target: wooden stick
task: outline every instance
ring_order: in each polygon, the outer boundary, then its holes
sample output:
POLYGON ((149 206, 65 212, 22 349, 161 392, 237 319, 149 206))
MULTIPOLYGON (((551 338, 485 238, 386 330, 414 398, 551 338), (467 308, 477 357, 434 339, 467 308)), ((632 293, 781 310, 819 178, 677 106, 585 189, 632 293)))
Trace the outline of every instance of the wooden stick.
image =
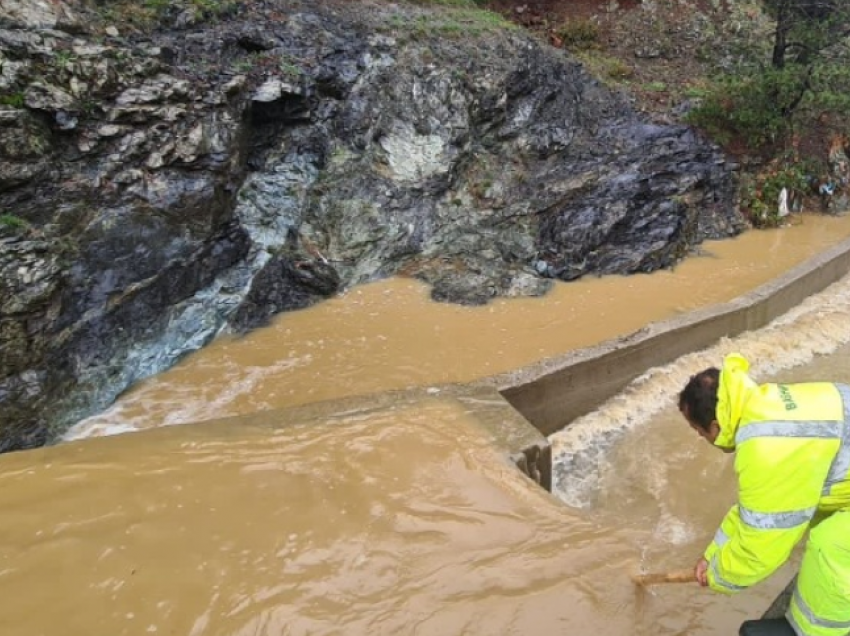
POLYGON ((632 577, 634 581, 637 585, 645 586, 664 583, 682 583, 695 582, 696 578, 692 569, 682 570, 666 572, 660 572, 637 575, 632 577))

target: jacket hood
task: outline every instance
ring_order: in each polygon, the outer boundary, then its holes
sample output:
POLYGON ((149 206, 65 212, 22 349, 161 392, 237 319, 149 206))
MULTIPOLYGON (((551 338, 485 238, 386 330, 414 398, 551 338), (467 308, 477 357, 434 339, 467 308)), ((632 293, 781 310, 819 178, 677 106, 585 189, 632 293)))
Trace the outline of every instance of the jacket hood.
POLYGON ((720 428, 720 432, 713 444, 721 448, 730 449, 735 448, 735 439, 744 408, 752 390, 758 388, 756 384, 747 374, 750 364, 740 353, 731 353, 724 358, 720 373, 718 389, 718 400, 716 410, 717 421, 720 428))

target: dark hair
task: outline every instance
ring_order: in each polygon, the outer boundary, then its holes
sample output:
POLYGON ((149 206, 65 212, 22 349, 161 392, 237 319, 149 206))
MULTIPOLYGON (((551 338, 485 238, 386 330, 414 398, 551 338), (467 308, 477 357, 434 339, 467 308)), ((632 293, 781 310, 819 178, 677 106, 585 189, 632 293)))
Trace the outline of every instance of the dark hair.
POLYGON ((702 371, 691 377, 684 389, 680 392, 678 404, 680 411, 686 412, 690 420, 704 430, 708 430, 710 423, 716 419, 717 396, 720 371, 716 368, 712 367, 702 371))

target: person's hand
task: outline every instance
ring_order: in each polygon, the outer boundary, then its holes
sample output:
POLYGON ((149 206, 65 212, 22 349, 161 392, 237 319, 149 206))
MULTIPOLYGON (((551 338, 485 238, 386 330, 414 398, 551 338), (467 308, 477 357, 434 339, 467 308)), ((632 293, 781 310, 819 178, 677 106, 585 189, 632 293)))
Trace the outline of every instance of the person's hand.
POLYGON ((694 569, 694 575, 696 580, 701 587, 708 587, 708 570, 709 562, 704 558, 700 558, 697 562, 694 569))

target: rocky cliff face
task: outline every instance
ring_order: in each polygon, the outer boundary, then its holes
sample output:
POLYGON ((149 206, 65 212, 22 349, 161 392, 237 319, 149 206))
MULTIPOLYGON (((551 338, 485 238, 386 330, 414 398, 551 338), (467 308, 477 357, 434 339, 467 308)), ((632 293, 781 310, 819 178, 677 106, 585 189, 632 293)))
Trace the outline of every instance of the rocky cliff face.
POLYGON ((737 234, 744 226, 734 208, 732 176, 723 156, 686 128, 642 123, 625 102, 587 75, 579 65, 514 29, 504 29, 488 14, 466 9, 434 11, 407 4, 290 1, 231 3, 213 20, 171 2, 167 28, 143 34, 119 21, 121 4, 78 5, 37 0, 0 0, 0 451, 43 444, 69 423, 106 405, 135 380, 162 370, 222 331, 250 329, 278 312, 307 306, 350 285, 389 275, 416 276, 432 284, 434 299, 479 304, 495 296, 543 294, 553 278, 568 280, 588 274, 645 272, 672 265, 700 241, 737 234))

